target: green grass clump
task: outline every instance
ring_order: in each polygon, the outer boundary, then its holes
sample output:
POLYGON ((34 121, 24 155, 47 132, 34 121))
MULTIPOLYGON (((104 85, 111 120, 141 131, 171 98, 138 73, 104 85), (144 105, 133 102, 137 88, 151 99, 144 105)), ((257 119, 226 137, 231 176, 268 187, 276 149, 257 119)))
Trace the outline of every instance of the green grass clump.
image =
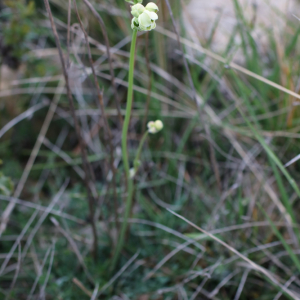
MULTIPOLYGON (((277 11, 277 18, 285 21, 286 26, 279 35, 269 28, 258 28, 267 40, 268 49, 263 49, 254 33, 259 25, 248 18, 238 0, 232 1, 237 21, 225 45, 219 45, 219 52, 213 51, 222 16, 217 14, 209 33, 195 38, 187 27, 187 7, 185 1, 170 1, 180 36, 184 54, 180 52, 169 11, 165 1, 157 1, 160 8, 156 30, 138 35, 135 55, 133 101, 128 137, 129 168, 133 167, 134 159, 148 121, 161 119, 164 124, 163 130, 155 135, 149 135, 141 152, 139 169, 134 179, 132 203, 120 258, 112 270, 113 259, 123 222, 127 192, 121 153, 121 126, 118 119, 116 99, 120 100, 121 114, 125 114, 131 35, 129 5, 124 1, 91 1, 107 28, 117 93, 112 87, 110 66, 106 55, 105 38, 97 20, 80 0, 77 4, 83 24, 89 36, 92 58, 103 97, 114 149, 115 183, 112 175, 107 132, 103 121, 85 42, 73 8, 70 20, 70 35, 68 39, 68 1, 51 0, 51 7, 68 70, 76 113, 84 139, 89 164, 94 176, 89 183, 95 191, 93 207, 98 241, 97 255, 92 255, 93 244, 92 223, 79 143, 65 90, 58 91, 63 79, 55 42, 42 1, 15 4, 5 2, 0 13, 1 28, 0 47, 7 46, 10 51, 6 58, 17 60, 14 76, 0 92, 0 212, 2 217, 9 202, 15 202, 15 207, 9 215, 7 227, 0 237, 0 299, 40 299, 220 299, 224 300, 273 299, 298 299, 300 285, 299 234, 299 161, 286 165, 299 154, 299 43, 300 25, 297 19, 289 18, 277 11), (58 104, 20 195, 15 197, 15 192, 54 100, 58 104), (212 235, 207 235, 172 214, 171 210, 212 235)), ((8 61, 4 59, 2 73, 8 61)))

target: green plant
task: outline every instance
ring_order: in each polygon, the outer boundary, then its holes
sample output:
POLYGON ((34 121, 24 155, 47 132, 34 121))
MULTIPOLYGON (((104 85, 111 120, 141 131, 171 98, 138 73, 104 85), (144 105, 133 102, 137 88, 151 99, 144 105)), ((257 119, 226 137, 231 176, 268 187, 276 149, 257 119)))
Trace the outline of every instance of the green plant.
POLYGON ((26 42, 35 38, 38 29, 32 20, 36 15, 35 5, 34 1, 30 1, 26 3, 22 1, 4 1, 5 5, 10 9, 8 15, 0 17, 6 21, 2 23, 2 33, 3 39, 2 43, 7 47, 11 47, 12 55, 19 59, 21 58, 28 49, 26 42))
MULTIPOLYGON (((138 31, 150 31, 156 27, 155 22, 158 18, 156 14, 158 7, 153 3, 149 3, 145 8, 136 0, 135 0, 133 4, 131 12, 133 16, 132 23, 132 28, 133 32, 131 44, 129 66, 128 87, 125 118, 122 131, 122 155, 125 172, 125 176, 127 183, 127 194, 125 208, 124 218, 121 229, 120 234, 112 262, 112 270, 115 267, 124 243, 125 233, 126 233, 129 214, 131 209, 132 199, 134 190, 133 173, 131 175, 128 157, 127 144, 127 138, 130 119, 131 115, 133 96, 134 67, 135 63, 135 54, 137 35, 138 31)), ((150 132, 154 133, 162 129, 163 126, 161 121, 156 121, 156 124, 148 123, 149 131, 150 132)), ((145 134, 141 142, 138 152, 138 158, 139 156, 147 134, 145 134)), ((134 172, 137 172, 137 160, 135 160, 134 172)))

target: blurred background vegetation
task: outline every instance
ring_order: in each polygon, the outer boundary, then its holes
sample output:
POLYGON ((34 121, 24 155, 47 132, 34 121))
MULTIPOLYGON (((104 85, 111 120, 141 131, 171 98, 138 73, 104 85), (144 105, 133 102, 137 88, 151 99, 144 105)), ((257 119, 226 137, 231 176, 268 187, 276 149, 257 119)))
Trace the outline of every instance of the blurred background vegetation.
MULTIPOLYGON (((157 30, 138 36, 136 57, 134 102, 129 137, 129 153, 132 160, 148 120, 162 119, 165 127, 159 134, 150 136, 142 153, 142 165, 135 179, 135 192, 126 241, 117 269, 110 270, 111 262, 124 212, 125 186, 120 144, 121 130, 117 114, 116 99, 112 86, 103 33, 96 19, 82 1, 77 1, 82 21, 88 34, 95 68, 103 95, 114 147, 114 163, 117 169, 115 186, 109 166, 109 148, 92 76, 85 41, 73 8, 71 13, 70 44, 68 49, 68 1, 51 0, 50 4, 65 58, 70 60, 68 70, 75 107, 93 171, 98 195, 95 211, 98 240, 97 260, 91 254, 93 238, 79 144, 74 128, 53 32, 42 0, 28 1, 3 0, 0 4, 0 40, 1 62, 0 104, 0 210, 3 222, 8 203, 15 203, 8 219, 7 228, 0 234, 0 299, 185 299, 278 299, 300 299, 299 196, 299 162, 288 163, 299 154, 299 87, 299 43, 300 23, 296 18, 274 9, 278 18, 286 24, 280 33, 268 28, 259 28, 266 43, 254 38, 253 33, 257 28, 255 17, 249 18, 238 0, 233 0, 236 22, 226 44, 218 48, 218 53, 211 52, 221 16, 216 14, 209 32, 192 38, 187 25, 193 23, 197 32, 197 20, 191 20, 187 9, 188 1, 170 0, 178 31, 183 38, 182 49, 178 46, 166 0, 156 1, 160 8, 157 30), (261 267, 268 273, 263 272, 216 241, 172 214, 167 209, 174 211, 212 234, 261 267), (20 180, 27 171, 28 176, 20 189, 20 180), (245 67, 239 71, 233 61, 245 67), (283 285, 292 295, 282 290, 283 285), (188 72, 183 61, 188 62, 188 72)), ((122 114, 126 104, 126 86, 131 35, 129 5, 123 0, 90 1, 103 19, 106 26, 122 114)))

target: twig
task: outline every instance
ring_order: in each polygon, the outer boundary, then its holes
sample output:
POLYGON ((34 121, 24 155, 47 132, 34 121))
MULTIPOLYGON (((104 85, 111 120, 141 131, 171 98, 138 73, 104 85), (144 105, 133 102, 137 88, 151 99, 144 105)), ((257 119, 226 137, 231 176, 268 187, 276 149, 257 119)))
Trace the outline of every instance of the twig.
POLYGON ((35 105, 31 107, 27 110, 8 122, 6 125, 1 128, 0 133, 0 138, 9 130, 18 123, 28 117, 31 116, 37 111, 43 108, 48 105, 49 105, 49 102, 44 100, 44 101, 35 105))
POLYGON ((16 270, 14 275, 13 280, 10 286, 10 289, 5 299, 6 300, 8 300, 17 280, 20 270, 21 266, 22 255, 21 250, 21 245, 19 242, 18 247, 18 260, 16 270))
POLYGON ((64 183, 59 190, 55 196, 54 196, 46 210, 43 212, 38 221, 32 230, 28 238, 24 247, 23 254, 26 255, 29 248, 34 238, 34 237, 40 228, 43 223, 54 207, 57 204, 61 197, 64 193, 69 183, 69 178, 67 178, 64 183))
MULTIPOLYGON (((13 202, 20 205, 41 211, 47 211, 48 208, 44 206, 39 205, 32 202, 27 201, 12 197, 1 195, 0 196, 0 200, 8 201, 9 202, 13 202)), ((63 218, 77 223, 81 225, 86 225, 86 221, 82 219, 77 218, 72 215, 59 211, 55 210, 51 210, 50 214, 58 216, 63 218)))
MULTIPOLYGON (((206 55, 238 71, 258 80, 265 83, 270 86, 274 87, 274 88, 292 96, 296 98, 296 99, 300 99, 300 95, 293 91, 280 85, 257 74, 233 62, 228 63, 227 59, 226 59, 211 51, 201 47, 201 46, 182 37, 180 37, 180 41, 187 46, 191 47, 193 49, 205 54, 206 55)), ((160 33, 169 37, 176 40, 177 38, 176 34, 173 33, 161 27, 157 26, 156 31, 160 32, 160 33)))
POLYGON ((51 221, 59 231, 68 241, 79 262, 83 269, 87 277, 92 284, 94 284, 94 281, 91 275, 86 266, 83 258, 75 242, 69 233, 61 227, 58 221, 53 217, 50 218, 51 221))
POLYGON ((78 120, 75 112, 74 103, 69 83, 68 72, 67 74, 66 66, 61 47, 58 34, 56 28, 51 10, 49 3, 49 0, 44 0, 45 6, 48 13, 52 29, 55 37, 56 43, 58 49, 65 81, 70 108, 73 119, 76 132, 78 140, 80 145, 84 171, 85 173, 85 177, 84 182, 87 190, 89 206, 90 214, 90 218, 93 234, 93 254, 95 261, 97 257, 98 247, 98 243, 96 226, 94 218, 94 213, 95 199, 93 196, 93 192, 90 186, 90 182, 95 178, 93 171, 88 161, 84 142, 82 137, 80 128, 78 120))
POLYGON ((26 299, 26 300, 30 300, 31 299, 37 285, 41 276, 42 276, 44 267, 45 267, 45 265, 51 250, 51 248, 49 248, 46 253, 43 260, 42 264, 38 271, 38 273, 33 285, 32 286, 32 287, 29 294, 26 299))
POLYGON ((96 284, 96 286, 94 290, 90 300, 96 300, 99 289, 99 284, 96 284))
POLYGON ((83 0, 83 1, 91 11, 98 21, 102 31, 104 37, 106 48, 107 55, 109 63, 110 69, 110 71, 111 81, 115 97, 115 100, 118 113, 119 123, 119 127, 120 129, 123 123, 123 119, 121 113, 120 100, 118 95, 116 86, 115 81, 114 71, 112 63, 112 59, 111 57, 109 41, 107 33, 106 27, 100 15, 99 14, 91 4, 88 0, 83 0))
MULTIPOLYGON (((28 178, 30 172, 37 156, 53 117, 57 107, 57 105, 60 99, 61 93, 63 89, 64 82, 61 80, 58 85, 54 99, 51 104, 42 127, 28 161, 26 165, 20 180, 13 195, 14 198, 19 198, 23 190, 25 184, 28 178)), ((0 237, 6 229, 9 218, 15 206, 15 203, 9 203, 2 215, 0 227, 0 237)))
MULTIPOLYGON (((296 276, 292 276, 285 284, 284 286, 287 288, 288 287, 289 287, 292 282, 296 280, 294 279, 298 279, 297 278, 296 276)), ((283 294, 281 290, 274 298, 273 300, 279 300, 279 299, 282 295, 283 294)))
POLYGON ((200 285, 198 286, 196 290, 192 295, 189 300, 193 300, 196 299, 196 298, 202 290, 207 281, 210 279, 212 274, 215 270, 215 269, 219 267, 220 263, 219 262, 215 264, 210 268, 210 269, 209 273, 205 273, 203 274, 205 277, 202 281, 200 285))
POLYGON ((237 270, 235 270, 229 274, 216 286, 214 290, 209 293, 209 299, 214 299, 215 296, 219 293, 220 289, 228 283, 233 277, 241 272, 238 268, 237 270))
POLYGON ((48 269, 46 275, 46 277, 44 281, 43 285, 40 290, 39 299, 45 299, 45 290, 50 277, 51 272, 53 264, 55 251, 55 245, 56 241, 53 241, 53 245, 51 254, 48 269))
MULTIPOLYGON (((184 111, 190 115, 193 116, 195 112, 182 104, 179 103, 169 98, 164 96, 159 93, 152 92, 151 94, 153 98, 154 98, 162 102, 170 105, 182 111, 184 111)), ((133 85, 133 89, 136 91, 146 95, 148 94, 148 90, 144 88, 140 87, 136 85, 133 85)), ((116 78, 116 82, 121 85, 127 87, 128 87, 128 83, 120 79, 116 78)), ((110 79, 110 75, 101 72, 97 72, 97 75, 102 77, 103 78, 110 79)))
POLYGON ((67 56, 68 54, 67 59, 67 68, 70 68, 70 34, 71 18, 71 0, 68 0, 68 16, 67 33, 67 56))
MULTIPOLYGON (((156 272, 169 260, 176 254, 180 251, 187 247, 195 241, 186 241, 185 243, 181 244, 177 247, 174 249, 167 255, 154 267, 152 271, 151 271, 145 276, 143 280, 144 282, 151 278, 155 273, 156 272)), ((205 251, 204 249, 203 253, 205 251)))
POLYGON ((245 284, 249 273, 251 271, 248 269, 247 268, 244 272, 242 277, 237 291, 235 295, 234 300, 239 300, 243 290, 245 284))
POLYGON ((109 286, 113 284, 113 282, 117 280, 120 275, 121 277, 121 274, 125 272, 125 271, 133 262, 138 256, 140 252, 141 251, 137 251, 123 267, 109 280, 109 282, 102 287, 97 296, 98 299, 99 297, 109 286))
MULTIPOLYGON (((95 70, 94 66, 90 47, 89 43, 88 36, 83 26, 78 10, 76 2, 76 0, 74 0, 74 5, 76 13, 80 26, 85 38, 86 46, 88 51, 88 55, 93 75, 95 85, 97 90, 98 99, 101 109, 102 115, 103 121, 104 119, 105 131, 107 132, 108 136, 108 142, 110 154, 110 166, 112 173, 112 178, 114 201, 114 209, 116 220, 118 219, 117 210, 118 205, 117 201, 116 182, 116 170, 114 166, 114 155, 113 138, 108 121, 103 100, 103 95, 100 89, 95 70)), ((112 81, 115 82, 113 78, 111 74, 112 81)))
POLYGON ((264 268, 260 266, 232 247, 212 234, 206 231, 193 223, 182 216, 176 213, 169 209, 167 209, 169 212, 181 219, 193 227, 209 237, 223 246, 235 254, 240 258, 248 263, 251 268, 259 272, 265 276, 275 285, 279 287, 287 294, 293 298, 299 300, 300 298, 294 294, 294 292, 288 289, 279 282, 278 281, 274 276, 272 276, 274 275, 264 268))
MULTIPOLYGON (((62 195, 66 188, 69 181, 68 178, 53 199, 50 204, 41 216, 31 232, 24 247, 23 254, 21 254, 25 257, 33 239, 36 233, 46 218, 62 195)), ((21 241, 31 224, 34 220, 37 215, 38 211, 39 210, 36 210, 29 220, 19 236, 18 237, 11 249, 9 253, 2 264, 0 270, 0 275, 2 274, 10 260, 17 246, 21 241)))
POLYGON ((7 265, 15 250, 20 243, 29 228, 35 219, 38 213, 38 210, 35 210, 35 211, 30 218, 20 234, 14 243, 9 253, 6 257, 1 266, 0 271, 0 276, 1 276, 5 269, 7 265))
POLYGON ((89 291, 77 278, 73 278, 72 281, 75 285, 81 289, 84 293, 90 297, 94 296, 93 295, 92 292, 89 291))
MULTIPOLYGON (((58 147, 50 142, 47 138, 45 138, 43 144, 64 160, 67 163, 71 165, 72 164, 72 160, 68 154, 67 154, 58 147)), ((80 167, 75 165, 73 168, 82 180, 83 179, 85 175, 84 172, 80 167)))
MULTIPOLYGON (((139 219, 128 219, 128 223, 135 224, 142 224, 154 227, 169 233, 180 238, 184 240, 189 241, 196 247, 200 250, 203 251, 206 249, 201 245, 194 239, 188 237, 183 234, 168 227, 158 223, 152 222, 147 220, 139 219)), ((121 222, 124 220, 122 219, 118 220, 121 222)))

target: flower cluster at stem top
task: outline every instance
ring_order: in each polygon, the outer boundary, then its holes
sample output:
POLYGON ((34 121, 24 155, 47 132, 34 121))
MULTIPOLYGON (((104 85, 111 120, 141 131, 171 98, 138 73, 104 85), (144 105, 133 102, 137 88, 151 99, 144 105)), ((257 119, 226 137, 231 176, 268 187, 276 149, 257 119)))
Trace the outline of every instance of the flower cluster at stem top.
POLYGON ((155 3, 151 2, 144 7, 142 4, 138 3, 132 6, 131 9, 131 13, 133 17, 131 25, 132 29, 135 29, 139 31, 149 31, 156 28, 156 24, 155 22, 158 18, 157 12, 159 11, 158 7, 155 3))

